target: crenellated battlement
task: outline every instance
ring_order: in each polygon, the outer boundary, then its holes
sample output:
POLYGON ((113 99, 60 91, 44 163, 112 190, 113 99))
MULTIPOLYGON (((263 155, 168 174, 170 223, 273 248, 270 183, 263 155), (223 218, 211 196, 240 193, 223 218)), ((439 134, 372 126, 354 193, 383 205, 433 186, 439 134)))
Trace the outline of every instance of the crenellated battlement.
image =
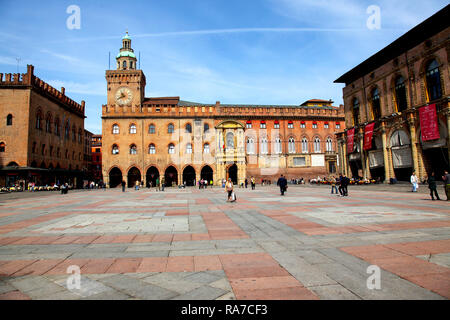
POLYGON ((284 119, 317 119, 344 118, 344 113, 343 106, 337 107, 316 107, 294 106, 261 106, 251 105, 247 106, 243 105, 221 105, 219 101, 215 105, 209 104, 200 104, 180 101, 178 97, 169 97, 165 98, 155 98, 147 99, 142 106, 138 105, 128 105, 124 106, 116 105, 102 105, 102 117, 156 117, 164 118, 168 117, 173 118, 205 118, 209 117, 220 118, 224 118, 229 117, 247 119, 263 118, 284 119))
POLYGON ((85 101, 81 101, 81 104, 78 103, 65 95, 65 88, 62 87, 60 91, 56 89, 41 79, 34 75, 34 65, 27 65, 27 73, 22 74, 18 73, 13 74, 9 73, 4 74, 0 72, 0 86, 5 87, 29 86, 57 100, 76 113, 80 114, 84 116, 85 112, 85 101))

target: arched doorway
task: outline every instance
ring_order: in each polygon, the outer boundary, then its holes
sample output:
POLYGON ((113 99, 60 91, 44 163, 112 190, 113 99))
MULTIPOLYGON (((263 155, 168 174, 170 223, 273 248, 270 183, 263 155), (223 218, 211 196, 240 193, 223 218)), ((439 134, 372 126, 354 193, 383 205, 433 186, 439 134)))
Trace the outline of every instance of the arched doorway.
POLYGON ((238 183, 238 169, 236 164, 232 164, 228 169, 227 175, 227 179, 230 177, 233 183, 233 184, 237 185, 238 183))
POLYGON ((211 167, 209 166, 204 166, 201 171, 201 179, 204 179, 208 181, 208 185, 210 182, 211 181, 213 181, 213 171, 211 167))
POLYGON ((19 165, 15 162, 11 162, 7 164, 7 167, 18 167, 19 165))
POLYGON ((185 185, 188 186, 195 186, 195 182, 196 176, 195 170, 192 166, 188 166, 184 169, 183 174, 183 183, 187 184, 185 185))
POLYGON ((156 185, 156 181, 160 176, 159 172, 157 168, 152 166, 147 171, 146 175, 147 187, 150 186, 150 182, 153 187, 157 186, 156 185))
POLYGON ((409 181, 413 170, 413 161, 412 157, 411 144, 409 136, 405 131, 401 130, 397 130, 391 135, 390 140, 390 144, 392 153, 392 157, 394 172, 395 176, 398 181, 409 181))
POLYGON ((175 167, 171 166, 165 170, 165 176, 164 174, 165 182, 165 186, 170 187, 173 185, 178 185, 178 173, 175 167))
POLYGON ((112 169, 109 174, 109 182, 110 188, 115 188, 120 185, 123 179, 122 173, 120 169, 116 167, 112 169))
POLYGON ((141 181, 141 175, 140 171, 136 167, 132 167, 128 172, 128 187, 131 188, 135 186, 136 185, 136 181, 141 181))

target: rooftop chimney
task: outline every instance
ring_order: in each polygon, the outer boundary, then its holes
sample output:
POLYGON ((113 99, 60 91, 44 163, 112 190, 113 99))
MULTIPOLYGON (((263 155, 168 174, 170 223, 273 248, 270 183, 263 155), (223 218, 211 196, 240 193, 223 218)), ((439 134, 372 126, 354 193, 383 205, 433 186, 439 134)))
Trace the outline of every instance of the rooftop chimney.
POLYGON ((61 91, 62 95, 65 95, 65 88, 63 87, 61 87, 61 91))

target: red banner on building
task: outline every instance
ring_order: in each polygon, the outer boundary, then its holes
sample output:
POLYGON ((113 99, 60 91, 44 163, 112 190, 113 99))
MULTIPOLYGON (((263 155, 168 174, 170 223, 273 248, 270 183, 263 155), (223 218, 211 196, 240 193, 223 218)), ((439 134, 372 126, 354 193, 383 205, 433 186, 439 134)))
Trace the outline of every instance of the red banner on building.
POLYGON ((354 136, 355 130, 354 128, 347 130, 347 153, 349 154, 353 152, 354 146, 354 136))
POLYGON ((363 149, 366 150, 370 150, 372 147, 372 140, 374 127, 375 123, 371 123, 365 126, 364 135, 364 145, 363 149))
POLYGON ((426 141, 438 139, 440 138, 438 123, 436 109, 436 105, 432 104, 419 109, 419 114, 421 130, 421 135, 422 141, 426 141))

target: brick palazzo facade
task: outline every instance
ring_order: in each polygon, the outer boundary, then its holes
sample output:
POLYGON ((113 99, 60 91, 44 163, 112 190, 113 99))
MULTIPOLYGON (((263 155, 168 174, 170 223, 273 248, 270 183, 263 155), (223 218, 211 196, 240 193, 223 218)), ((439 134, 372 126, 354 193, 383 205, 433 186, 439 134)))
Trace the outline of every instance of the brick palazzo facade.
POLYGON ((89 172, 92 173, 93 179, 95 182, 99 182, 103 180, 102 173, 102 136, 100 135, 94 135, 93 134, 91 143, 92 157, 91 168, 90 166, 89 172))
POLYGON ((76 187, 82 183, 83 173, 85 169, 84 154, 84 136, 85 102, 83 101, 79 104, 66 96, 64 87, 59 91, 49 85, 34 75, 34 69, 33 65, 28 65, 26 74, 0 74, 0 186, 11 186, 17 183, 23 183, 34 182, 39 185, 68 182, 76 187))
POLYGON ((261 179, 274 180, 284 173, 289 178, 308 178, 327 175, 337 171, 337 146, 335 133, 344 129, 344 106, 332 107, 332 101, 322 100, 311 100, 299 105, 248 105, 204 104, 184 101, 177 97, 145 98, 146 78, 142 70, 136 70, 137 59, 131 47, 131 39, 128 34, 122 39, 123 45, 117 57, 117 70, 106 70, 107 92, 107 104, 102 107, 102 168, 104 181, 111 187, 116 187, 124 178, 131 187, 137 181, 142 181, 146 184, 155 183, 157 177, 165 176, 166 185, 193 184, 203 177, 217 185, 224 179, 231 177, 235 183, 242 183, 245 178, 255 177, 260 183, 261 179))
POLYGON ((439 180, 444 169, 449 169, 450 123, 449 97, 450 93, 449 67, 450 53, 450 27, 449 23, 450 5, 443 9, 335 81, 346 85, 343 91, 345 110, 346 133, 338 133, 340 167, 342 172, 351 176, 362 176, 366 178, 379 178, 387 182, 392 178, 409 181, 411 173, 415 170, 419 178, 423 179, 434 170, 439 180), (438 125, 439 135, 435 140, 422 139, 419 108, 430 106, 434 110, 434 104, 438 120, 431 122, 438 125), (363 150, 365 126, 375 123, 371 149, 363 150), (355 128, 353 150, 347 150, 348 132, 355 128))

